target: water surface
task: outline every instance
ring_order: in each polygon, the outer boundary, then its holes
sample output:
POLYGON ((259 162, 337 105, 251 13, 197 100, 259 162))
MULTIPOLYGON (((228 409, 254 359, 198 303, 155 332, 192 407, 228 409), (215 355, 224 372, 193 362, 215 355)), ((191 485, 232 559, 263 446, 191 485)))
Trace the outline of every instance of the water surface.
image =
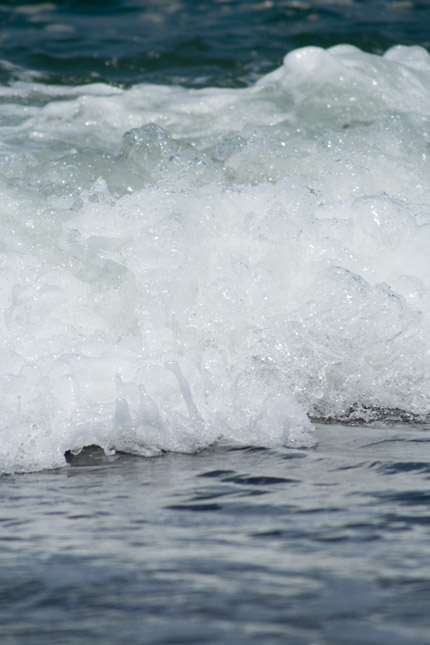
POLYGON ((246 449, 229 451, 213 449, 192 456, 168 455, 150 460, 119 457, 114 461, 86 458, 65 470, 2 479, 0 611, 4 643, 158 643, 282 643, 330 645, 422 644, 428 643, 430 582, 428 572, 429 484, 428 431, 407 427, 377 428, 318 426, 319 448, 311 451, 246 449))
POLYGON ((428 642, 430 591, 429 559, 430 223, 430 103, 429 10, 426 2, 283 2, 143 2, 124 0, 115 2, 13 2, 1 4, 0 173, 0 617, 5 645, 75 643, 289 643, 296 645, 423 645, 428 642))

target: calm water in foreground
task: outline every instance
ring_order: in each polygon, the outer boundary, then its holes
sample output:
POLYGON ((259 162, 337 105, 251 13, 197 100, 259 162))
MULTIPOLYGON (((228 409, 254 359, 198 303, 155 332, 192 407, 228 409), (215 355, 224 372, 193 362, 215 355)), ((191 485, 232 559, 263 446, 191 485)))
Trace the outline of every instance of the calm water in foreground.
POLYGON ((0 618, 4 645, 99 643, 106 645, 196 643, 259 643, 303 645, 426 645, 429 632, 430 480, 429 435, 425 429, 318 426, 319 447, 310 451, 266 450, 209 450, 193 456, 170 455, 148 460, 123 456, 110 463, 87 458, 64 470, 1 479, 0 618))

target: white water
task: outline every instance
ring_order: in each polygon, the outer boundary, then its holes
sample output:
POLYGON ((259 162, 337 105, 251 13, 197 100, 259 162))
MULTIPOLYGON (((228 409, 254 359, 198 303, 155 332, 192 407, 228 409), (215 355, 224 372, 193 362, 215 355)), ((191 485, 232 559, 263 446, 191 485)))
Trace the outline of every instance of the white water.
POLYGON ((380 58, 344 45, 327 51, 309 47, 288 54, 282 67, 247 89, 189 89, 140 85, 126 90, 100 85, 73 88, 49 87, 27 79, 0 89, 0 240, 0 343, 0 472, 56 467, 65 463, 64 452, 95 443, 106 449, 155 454, 161 450, 193 451, 217 441, 238 444, 311 446, 313 417, 340 418, 378 413, 411 415, 423 421, 430 410, 430 57, 424 49, 396 47, 380 58))

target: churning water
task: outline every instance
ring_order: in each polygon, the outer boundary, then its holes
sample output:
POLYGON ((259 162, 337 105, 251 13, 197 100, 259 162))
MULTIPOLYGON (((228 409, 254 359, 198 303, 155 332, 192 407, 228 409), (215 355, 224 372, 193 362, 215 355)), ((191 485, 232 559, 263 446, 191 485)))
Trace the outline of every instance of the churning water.
MULTIPOLYGON (((327 24, 344 31, 359 14, 359 3, 295 2, 195 4, 115 2, 103 10, 96 2, 1 6, 9 21, 0 89, 0 458, 3 541, 0 596, 6 643, 164 643, 423 644, 428 641, 430 593, 428 565, 430 353, 430 56, 411 27, 407 46, 379 40, 370 53, 350 44, 325 43, 327 24), (291 50, 281 61, 262 55, 272 36, 275 59, 284 33, 315 43, 291 50), (231 34, 225 49, 207 35, 211 27, 231 34), (250 43, 249 65, 239 34, 250 43), (146 37, 137 40, 136 16, 146 37), (250 30, 238 28, 241 15, 250 30)), ((375 27, 386 16, 391 41, 399 10, 419 30, 424 4, 372 3, 375 27)), ((359 29, 348 40, 359 44, 359 29)))
POLYGON ((191 452, 217 442, 264 446, 311 446, 312 418, 337 421, 391 419, 425 421, 430 408, 430 190, 430 56, 423 48, 398 46, 379 57, 342 44, 326 51, 312 46, 288 53, 282 66, 246 89, 189 89, 141 84, 125 90, 102 84, 73 87, 45 85, 30 80, 13 82, 2 90, 1 118, 2 248, 0 257, 3 316, 1 357, 1 469, 6 472, 64 465, 64 454, 90 444, 149 456, 164 450, 191 452))

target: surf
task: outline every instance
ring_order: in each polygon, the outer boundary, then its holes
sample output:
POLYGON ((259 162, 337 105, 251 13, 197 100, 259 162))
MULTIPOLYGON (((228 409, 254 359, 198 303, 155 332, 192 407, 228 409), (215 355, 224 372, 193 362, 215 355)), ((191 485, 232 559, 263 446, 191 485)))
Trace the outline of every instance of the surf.
POLYGON ((429 154, 430 55, 422 48, 396 46, 379 57, 342 44, 326 50, 311 46, 288 53, 282 66, 242 89, 203 88, 138 84, 126 89, 99 84, 70 87, 47 85, 27 76, 0 89, 0 177, 2 204, 0 268, 1 279, 0 468, 4 472, 64 466, 65 456, 93 444, 111 450, 151 456, 165 451, 192 452, 213 444, 311 447, 314 421, 348 422, 355 419, 391 422, 398 412, 398 419, 424 423, 429 412, 429 245, 430 241, 429 154))

